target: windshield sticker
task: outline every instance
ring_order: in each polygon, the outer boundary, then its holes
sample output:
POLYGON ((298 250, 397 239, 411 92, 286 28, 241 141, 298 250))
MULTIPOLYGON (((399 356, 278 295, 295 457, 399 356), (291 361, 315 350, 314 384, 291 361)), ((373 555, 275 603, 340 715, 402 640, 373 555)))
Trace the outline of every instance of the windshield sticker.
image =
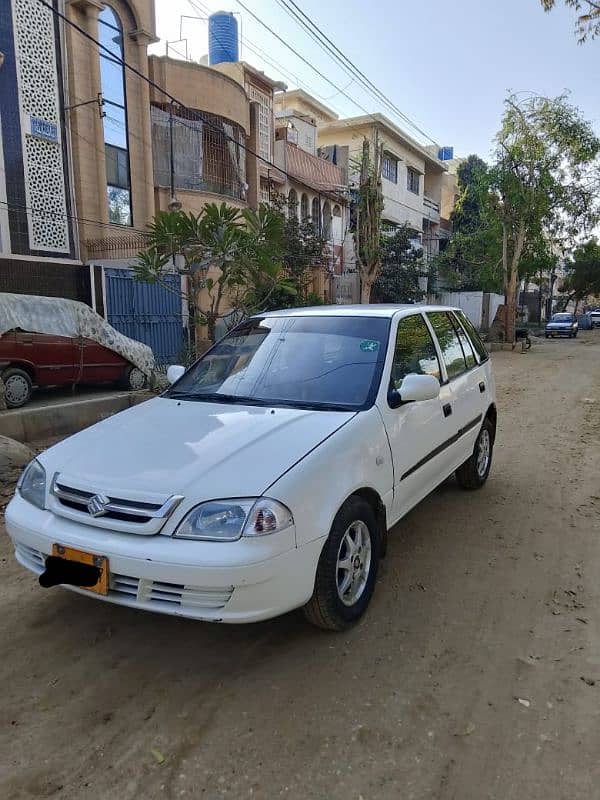
POLYGON ((362 340, 360 343, 360 349, 364 352, 376 352, 379 348, 379 342, 375 340, 362 340))

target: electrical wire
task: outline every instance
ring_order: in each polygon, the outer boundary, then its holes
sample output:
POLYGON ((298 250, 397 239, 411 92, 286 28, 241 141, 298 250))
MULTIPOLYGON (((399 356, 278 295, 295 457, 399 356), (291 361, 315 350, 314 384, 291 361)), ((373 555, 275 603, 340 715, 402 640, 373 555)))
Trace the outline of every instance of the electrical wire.
POLYGON ((348 75, 359 82, 378 102, 382 102, 390 112, 397 116, 405 123, 431 143, 437 145, 436 141, 427 134, 422 128, 403 112, 355 65, 293 0, 276 0, 279 6, 306 31, 334 61, 341 65, 348 75))

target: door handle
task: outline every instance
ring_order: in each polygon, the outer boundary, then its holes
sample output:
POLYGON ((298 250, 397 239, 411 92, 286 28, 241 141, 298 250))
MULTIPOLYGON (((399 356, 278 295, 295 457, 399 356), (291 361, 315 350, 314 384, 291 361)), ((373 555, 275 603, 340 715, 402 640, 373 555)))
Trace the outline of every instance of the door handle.
POLYGON ((479 387, 480 393, 484 393, 486 388, 485 384, 483 381, 479 383, 479 387))
POLYGON ((448 403, 443 406, 443 409, 444 417, 449 417, 452 413, 452 407, 450 403, 448 403))

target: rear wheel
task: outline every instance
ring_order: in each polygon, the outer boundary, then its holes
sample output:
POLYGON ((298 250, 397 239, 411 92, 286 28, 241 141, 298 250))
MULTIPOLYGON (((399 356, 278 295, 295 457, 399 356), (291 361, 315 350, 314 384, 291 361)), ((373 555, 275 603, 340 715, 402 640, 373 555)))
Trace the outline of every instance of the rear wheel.
POLYGON ((323 548, 318 564, 313 595, 303 610, 308 621, 320 628, 338 631, 346 629, 356 622, 365 612, 373 593, 378 569, 381 543, 377 519, 370 505, 362 498, 352 497, 345 503, 336 516, 329 536, 323 548))
POLYGON ((5 370, 2 375, 2 379, 5 387, 5 401, 8 408, 18 408, 26 404, 31 398, 33 390, 33 385, 30 377, 26 371, 13 367, 5 370))
POLYGON ((461 488, 469 490, 477 489, 484 485, 488 477, 491 468, 494 442, 494 429, 490 420, 486 418, 476 441, 473 453, 469 459, 456 470, 456 477, 461 488))

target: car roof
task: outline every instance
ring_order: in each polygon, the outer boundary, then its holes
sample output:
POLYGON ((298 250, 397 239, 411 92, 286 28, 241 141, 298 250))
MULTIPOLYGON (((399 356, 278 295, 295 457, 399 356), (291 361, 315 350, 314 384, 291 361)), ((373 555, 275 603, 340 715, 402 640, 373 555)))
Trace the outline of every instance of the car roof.
POLYGON ((455 307, 436 305, 398 304, 359 304, 355 305, 333 305, 286 309, 256 314, 262 318, 311 316, 367 317, 372 318, 391 318, 399 312, 440 311, 455 311, 460 310, 455 307))

